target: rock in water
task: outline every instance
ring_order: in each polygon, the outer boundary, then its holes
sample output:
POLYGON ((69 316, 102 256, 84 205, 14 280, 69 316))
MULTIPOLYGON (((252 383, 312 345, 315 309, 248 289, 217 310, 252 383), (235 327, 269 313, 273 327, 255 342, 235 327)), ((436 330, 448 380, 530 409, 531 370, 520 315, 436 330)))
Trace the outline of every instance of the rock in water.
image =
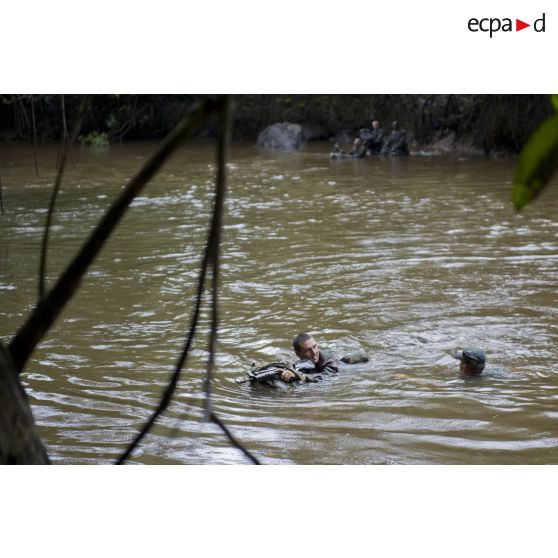
POLYGON ((282 123, 276 123, 268 127, 261 132, 257 141, 257 146, 262 148, 286 150, 295 150, 304 144, 304 135, 301 125, 285 122, 282 123))
POLYGON ((369 362, 369 358, 363 349, 357 349, 350 353, 340 359, 340 361, 346 364, 353 364, 364 363, 369 362))

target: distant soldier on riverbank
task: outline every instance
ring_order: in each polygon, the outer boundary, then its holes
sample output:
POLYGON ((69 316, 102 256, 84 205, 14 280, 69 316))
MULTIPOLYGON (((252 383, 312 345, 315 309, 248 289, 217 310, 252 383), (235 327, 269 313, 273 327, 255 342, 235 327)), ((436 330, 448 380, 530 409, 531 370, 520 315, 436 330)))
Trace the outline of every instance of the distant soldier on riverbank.
POLYGON ((381 155, 398 156, 409 155, 406 134, 405 132, 399 129, 399 123, 395 120, 392 124, 392 129, 384 145, 381 150, 381 155))
POLYGON ((366 128, 360 129, 359 136, 365 147, 367 155, 374 154, 379 154, 381 150, 384 137, 384 132, 380 125, 379 120, 373 119, 371 123, 371 129, 366 128))

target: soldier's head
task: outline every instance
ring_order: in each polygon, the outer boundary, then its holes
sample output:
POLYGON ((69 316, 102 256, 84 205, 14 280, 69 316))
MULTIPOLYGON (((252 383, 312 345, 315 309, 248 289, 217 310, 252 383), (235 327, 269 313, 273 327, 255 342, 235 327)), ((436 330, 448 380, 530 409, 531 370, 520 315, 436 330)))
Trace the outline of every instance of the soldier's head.
POLYGON ((394 130, 398 130, 399 128, 399 122, 396 120, 395 119, 392 123, 392 129, 394 130))
POLYGON ((485 354, 481 349, 464 349, 453 356, 458 360, 460 360, 460 372, 464 375, 471 376, 476 375, 480 375, 483 371, 485 367, 485 363, 486 359, 485 354))
POLYGON ((379 129, 380 128, 380 124, 379 120, 375 119, 373 119, 371 123, 372 125, 372 129, 375 130, 379 129))
POLYGON ((355 138, 353 142, 354 146, 359 146, 361 144, 361 140, 358 136, 357 138, 355 138))
POLYGON ((299 333, 293 340, 293 348, 297 356, 302 359, 307 359, 317 363, 319 359, 319 349, 312 335, 305 333, 299 333))

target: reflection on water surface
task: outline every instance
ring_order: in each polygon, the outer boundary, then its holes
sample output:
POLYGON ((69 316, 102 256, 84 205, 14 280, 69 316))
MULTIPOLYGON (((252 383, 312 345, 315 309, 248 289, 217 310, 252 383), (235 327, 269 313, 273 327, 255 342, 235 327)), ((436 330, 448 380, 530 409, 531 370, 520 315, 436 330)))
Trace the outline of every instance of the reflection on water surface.
MULTIPOLYGON (((558 463, 558 381, 557 376, 558 188, 552 188, 522 216, 514 215, 509 199, 514 162, 466 158, 425 157, 329 161, 325 143, 294 154, 260 152, 252 147, 233 148, 229 165, 229 186, 223 239, 220 342, 215 394, 216 411, 246 445, 266 463, 558 463), (311 330, 319 341, 334 348, 363 347, 372 359, 324 382, 277 393, 233 382, 253 361, 266 362, 289 350, 294 333, 311 330), (473 382, 460 379, 451 352, 466 345, 483 347, 489 359, 486 378, 473 382)), ((215 165, 211 146, 197 144, 184 148, 137 199, 73 299, 22 375, 36 418, 53 460, 59 463, 108 463, 116 457, 152 410, 177 358, 187 327, 211 206, 215 165)), ((53 173, 34 177, 31 151, 27 147, 9 146, 2 150, 4 201, 8 211, 0 223, 0 336, 7 341, 30 309, 36 296, 39 246, 53 173)), ((58 202, 49 263, 52 282, 122 186, 135 172, 154 146, 140 143, 113 147, 100 152, 81 150, 76 168, 68 170, 58 202)), ((173 406, 133 457, 139 463, 245 463, 243 455, 229 446, 216 427, 200 422, 205 358, 204 338, 199 338, 173 406)), ((43 170, 55 160, 55 150, 41 149, 43 170)), ((209 317, 204 313, 201 331, 208 331, 209 317)))

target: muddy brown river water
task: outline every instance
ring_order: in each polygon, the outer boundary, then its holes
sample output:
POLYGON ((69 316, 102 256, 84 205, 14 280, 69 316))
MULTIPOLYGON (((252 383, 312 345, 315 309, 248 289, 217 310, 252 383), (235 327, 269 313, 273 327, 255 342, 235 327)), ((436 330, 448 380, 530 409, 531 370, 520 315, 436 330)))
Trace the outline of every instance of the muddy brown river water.
MULTIPOLYGON (((540 200, 518 217, 510 205, 510 191, 515 161, 459 156, 413 156, 408 158, 329 161, 325 142, 291 154, 263 152, 249 145, 231 149, 222 251, 222 276, 219 351, 214 392, 215 410, 236 436, 265 463, 327 464, 558 464, 558 186, 555 182, 540 200), (254 361, 263 363, 290 352, 291 338, 300 331, 312 331, 319 343, 342 352, 359 346, 367 351, 371 362, 351 367, 321 383, 296 387, 281 393, 234 382, 254 361), (476 380, 461 379, 452 352, 465 346, 479 346, 487 352, 487 374, 476 380)), ((187 328, 213 196, 214 153, 209 143, 195 143, 182 148, 135 202, 60 318, 34 354, 22 376, 42 436, 55 463, 110 463, 118 456, 154 407, 179 353, 187 328)), ((7 343, 35 302, 41 237, 54 173, 55 147, 40 147, 40 177, 34 177, 32 151, 28 145, 4 144, 0 146, 0 165, 6 214, 0 217, 0 338, 7 343)), ((153 144, 132 143, 103 150, 79 149, 64 179, 52 230, 48 277, 51 284, 121 188, 153 150, 153 144)), ((132 463, 238 464, 247 462, 214 425, 202 422, 205 335, 198 338, 173 405, 134 454, 132 463)), ((204 312, 201 331, 208 331, 209 315, 204 312)))

